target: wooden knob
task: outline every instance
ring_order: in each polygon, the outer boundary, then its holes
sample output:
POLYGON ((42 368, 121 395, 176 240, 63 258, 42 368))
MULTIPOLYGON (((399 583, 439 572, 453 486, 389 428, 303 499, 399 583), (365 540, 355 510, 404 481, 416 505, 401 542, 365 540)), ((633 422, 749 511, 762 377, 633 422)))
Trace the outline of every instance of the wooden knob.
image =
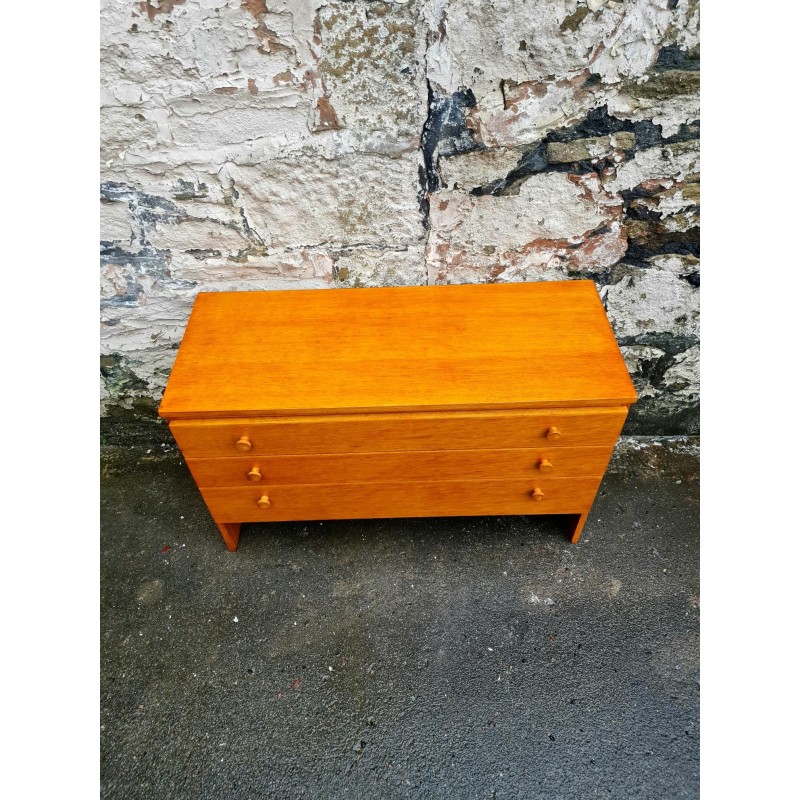
POLYGON ((546 458, 541 458, 538 464, 538 467, 541 472, 553 472, 554 467, 550 460, 546 458))
POLYGON ((546 438, 549 440, 555 440, 560 439, 562 435, 560 431, 554 426, 552 426, 547 429, 546 438))
POLYGON ((235 443, 238 450, 244 451, 248 451, 252 448, 252 444, 247 436, 243 436, 235 443))
POLYGON ((251 470, 247 474, 248 479, 254 482, 260 481, 262 477, 258 466, 253 466, 251 470))
POLYGON ((262 495, 257 502, 257 505, 260 509, 264 510, 268 509, 271 505, 270 498, 266 495, 262 495))
POLYGON ((537 502, 544 500, 544 493, 540 488, 536 487, 531 491, 531 496, 532 500, 537 502))

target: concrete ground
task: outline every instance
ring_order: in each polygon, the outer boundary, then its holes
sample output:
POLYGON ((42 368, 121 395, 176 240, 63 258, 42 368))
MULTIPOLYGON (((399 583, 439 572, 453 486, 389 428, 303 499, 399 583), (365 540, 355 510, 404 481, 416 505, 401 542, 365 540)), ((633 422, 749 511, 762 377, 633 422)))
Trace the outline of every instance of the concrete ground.
POLYGON ((467 518, 283 523, 243 526, 238 553, 227 552, 178 453, 108 448, 103 457, 101 568, 101 785, 104 798, 537 798, 694 798, 699 796, 699 559, 697 446, 693 440, 622 440, 579 545, 569 545, 558 517, 467 518))

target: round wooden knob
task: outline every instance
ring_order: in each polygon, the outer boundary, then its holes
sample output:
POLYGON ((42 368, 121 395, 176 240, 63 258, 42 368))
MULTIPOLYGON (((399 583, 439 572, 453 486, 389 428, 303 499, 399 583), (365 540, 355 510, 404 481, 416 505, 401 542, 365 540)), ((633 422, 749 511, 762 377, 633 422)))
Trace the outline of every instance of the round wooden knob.
POLYGON ((555 440, 560 439, 562 435, 560 431, 554 426, 550 426, 547 431, 546 438, 549 440, 555 440))
POLYGON ((270 498, 266 495, 262 495, 257 502, 257 505, 260 509, 264 510, 268 509, 271 505, 270 498))
POLYGON ((538 464, 538 467, 541 472, 553 472, 554 467, 550 460, 546 458, 541 458, 538 464))
POLYGON ((252 447, 251 443, 248 436, 243 436, 235 443, 238 450, 245 451, 249 451, 252 447))
POLYGON ((536 487, 531 491, 531 496, 532 500, 537 502, 544 500, 544 493, 540 488, 536 487))
POLYGON ((254 482, 260 481, 262 477, 258 466, 254 466, 247 474, 248 479, 254 482))

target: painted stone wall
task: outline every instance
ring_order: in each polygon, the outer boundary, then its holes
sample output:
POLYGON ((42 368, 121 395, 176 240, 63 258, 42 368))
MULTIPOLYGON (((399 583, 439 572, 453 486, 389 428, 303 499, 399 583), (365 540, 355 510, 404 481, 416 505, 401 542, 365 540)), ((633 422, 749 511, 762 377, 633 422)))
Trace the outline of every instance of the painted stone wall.
POLYGON ((697 433, 699 412, 699 7, 696 0, 351 0, 103 0, 101 14, 101 389, 103 413, 154 415, 197 291, 282 289, 589 278, 596 282, 641 397, 625 429, 632 434, 697 433))

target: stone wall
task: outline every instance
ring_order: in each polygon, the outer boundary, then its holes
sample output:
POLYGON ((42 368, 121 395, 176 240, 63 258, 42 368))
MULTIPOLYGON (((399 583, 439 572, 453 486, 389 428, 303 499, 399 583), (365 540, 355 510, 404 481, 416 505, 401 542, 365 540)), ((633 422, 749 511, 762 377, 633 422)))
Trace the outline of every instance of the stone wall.
POLYGON ((595 280, 641 397, 625 429, 630 434, 697 433, 699 416, 699 8, 697 0, 418 0, 387 2, 329 0, 103 0, 101 15, 101 361, 103 413, 117 417, 126 409, 153 416, 197 291, 340 287, 588 278, 595 280))

